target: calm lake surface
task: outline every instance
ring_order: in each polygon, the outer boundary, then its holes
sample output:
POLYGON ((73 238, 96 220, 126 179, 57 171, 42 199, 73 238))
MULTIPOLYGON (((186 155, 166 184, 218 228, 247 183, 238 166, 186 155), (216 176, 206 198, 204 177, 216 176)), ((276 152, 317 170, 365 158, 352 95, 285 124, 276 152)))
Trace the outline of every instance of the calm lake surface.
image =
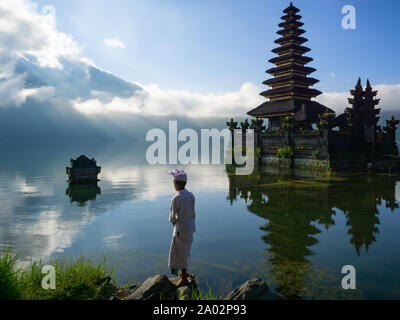
MULTIPOLYGON (((336 299, 400 299, 400 293, 400 182, 393 177, 381 176, 355 176, 310 178, 300 173, 291 176, 284 173, 257 173, 250 177, 228 177, 224 166, 183 166, 189 177, 188 189, 196 196, 197 232, 193 240, 191 273, 195 273, 203 289, 209 285, 221 295, 252 277, 259 277, 267 281, 272 288, 288 296, 309 298, 336 299), (344 265, 353 265, 357 272, 357 290, 344 291, 341 287, 341 270, 344 265)), ((134 281, 142 281, 155 274, 169 274, 167 263, 172 230, 168 220, 170 200, 175 193, 170 177, 165 173, 176 166, 152 166, 145 164, 145 148, 130 142, 115 144, 82 143, 78 145, 48 144, 29 144, 1 145, 0 170, 0 247, 10 247, 21 254, 21 263, 36 259, 60 259, 83 256, 103 261, 103 255, 114 266, 118 284, 134 281), (70 158, 81 154, 95 157, 102 168, 98 185, 69 187, 65 170, 70 158)))

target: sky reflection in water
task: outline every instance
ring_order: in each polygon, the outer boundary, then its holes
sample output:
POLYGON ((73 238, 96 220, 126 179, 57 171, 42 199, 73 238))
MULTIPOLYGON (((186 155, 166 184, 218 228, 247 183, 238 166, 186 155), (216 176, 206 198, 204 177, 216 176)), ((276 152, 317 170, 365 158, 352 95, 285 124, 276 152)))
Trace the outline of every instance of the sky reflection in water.
MULTIPOLYGON (((400 249, 398 245, 400 185, 395 178, 359 176, 310 179, 300 175, 292 176, 282 173, 257 173, 250 177, 231 177, 226 174, 224 166, 185 166, 189 179, 188 187, 196 196, 197 231, 193 245, 191 272, 196 273, 202 287, 206 288, 206 281, 222 294, 253 276, 261 277, 285 295, 315 298, 399 298, 400 249), (353 264, 357 270, 357 290, 350 292, 341 289, 341 267, 347 264, 353 264)), ((165 173, 175 166, 148 166, 143 159, 144 151, 134 146, 127 150, 126 145, 87 145, 78 146, 7 146, 2 148, 3 156, 0 161, 0 243, 2 247, 10 246, 21 253, 21 262, 42 258, 64 258, 82 255, 102 260, 104 254, 114 266, 118 282, 143 281, 146 277, 159 273, 169 274, 167 263, 172 228, 168 222, 169 203, 174 193, 170 177, 165 173), (97 159, 102 168, 98 185, 69 186, 64 172, 69 159, 81 155, 77 150, 97 159)))

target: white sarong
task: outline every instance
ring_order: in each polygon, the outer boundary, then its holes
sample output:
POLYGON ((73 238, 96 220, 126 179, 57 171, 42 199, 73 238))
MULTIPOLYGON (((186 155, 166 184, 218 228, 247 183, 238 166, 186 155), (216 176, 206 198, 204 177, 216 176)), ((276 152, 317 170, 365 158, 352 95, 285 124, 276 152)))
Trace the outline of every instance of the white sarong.
POLYGON ((191 257, 191 247, 193 240, 193 234, 181 235, 176 232, 173 233, 169 255, 169 267, 172 269, 187 269, 190 263, 191 257))
POLYGON ((180 191, 172 200, 170 210, 169 221, 174 225, 174 229, 171 244, 169 255, 169 267, 172 269, 186 269, 190 263, 191 255, 191 248, 193 240, 193 234, 196 230, 195 223, 195 199, 192 193, 191 193, 185 189, 180 191))

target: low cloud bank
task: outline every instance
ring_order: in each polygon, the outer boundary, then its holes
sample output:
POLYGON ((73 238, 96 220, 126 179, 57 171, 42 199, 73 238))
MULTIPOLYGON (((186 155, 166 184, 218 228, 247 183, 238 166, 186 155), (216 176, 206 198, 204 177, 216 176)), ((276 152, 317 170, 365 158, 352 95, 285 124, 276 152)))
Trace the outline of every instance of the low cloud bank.
MULTIPOLYGON (((118 97, 104 98, 102 92, 96 92, 97 98, 69 100, 53 94, 57 89, 49 86, 31 89, 22 88, 14 95, 13 106, 0 108, 0 140, 53 139, 114 139, 135 138, 143 140, 146 132, 153 128, 159 128, 168 129, 168 120, 177 120, 181 129, 187 127, 196 129, 205 128, 223 128, 229 118, 242 119, 246 117, 246 113, 264 100, 258 93, 260 88, 251 84, 245 84, 237 91, 224 94, 215 94, 203 95, 182 91, 163 90, 154 85, 144 87, 129 98, 118 97)), ((400 85, 378 85, 374 87, 379 91, 382 124, 391 116, 400 117, 400 109, 397 104, 400 99, 400 85)), ((349 93, 325 93, 319 97, 318 101, 340 113, 349 105, 347 101, 349 93)), ((0 83, 0 97, 2 97, 2 87, 0 83)))
MULTIPOLYGON (((100 114, 111 114, 117 112, 133 114, 138 114, 146 116, 182 116, 195 118, 210 117, 245 117, 247 112, 261 104, 265 99, 258 94, 262 91, 260 87, 250 83, 246 83, 237 91, 229 92, 218 94, 213 93, 205 95, 184 91, 174 90, 165 90, 160 88, 156 85, 141 86, 143 90, 137 91, 131 98, 126 98, 116 97, 109 101, 105 102, 100 99, 74 100, 73 105, 77 110, 87 115, 100 114)), ((378 90, 378 94, 377 98, 381 99, 379 106, 383 111, 400 111, 400 84, 389 85, 384 84, 374 86, 374 90, 378 90)), ((345 108, 349 107, 348 99, 350 96, 350 92, 327 92, 318 97, 316 100, 332 109, 338 114, 344 112, 345 108)))
POLYGON ((222 117, 236 116, 243 117, 252 108, 257 106, 265 100, 259 94, 260 88, 250 83, 244 83, 238 91, 229 92, 218 94, 212 93, 205 95, 177 90, 165 90, 160 88, 156 85, 145 85, 130 98, 124 98, 116 97, 108 102, 104 102, 99 99, 77 100, 73 101, 74 107, 79 111, 85 114, 108 114, 118 112, 142 115, 147 116, 181 116, 193 118, 222 117))
MULTIPOLYGON (((380 99, 380 103, 378 107, 382 109, 382 111, 386 112, 393 111, 400 111, 400 84, 380 84, 376 85, 373 85, 373 89, 378 91, 377 99, 380 99)), ((344 112, 345 108, 349 107, 348 98, 351 96, 349 92, 327 92, 319 96, 316 100, 322 104, 326 105, 332 109, 338 114, 344 112)))

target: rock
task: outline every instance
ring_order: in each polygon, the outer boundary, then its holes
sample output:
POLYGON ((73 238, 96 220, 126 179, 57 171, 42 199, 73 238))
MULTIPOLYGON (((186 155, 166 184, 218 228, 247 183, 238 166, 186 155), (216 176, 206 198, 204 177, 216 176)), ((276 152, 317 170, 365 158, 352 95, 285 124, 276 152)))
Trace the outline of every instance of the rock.
MULTIPOLYGON (((180 277, 178 276, 170 278, 169 279, 170 281, 175 284, 179 281, 180 277)), ((195 277, 195 275, 193 274, 188 273, 188 280, 189 282, 194 281, 195 277)))
POLYGON ((128 289, 133 292, 134 291, 140 287, 142 285, 140 284, 142 283, 138 282, 134 284, 129 287, 128 289))
POLYGON ((224 300, 279 300, 281 299, 279 295, 275 293, 269 291, 268 285, 260 279, 252 279, 247 281, 243 284, 236 288, 225 297, 224 300))
POLYGON ((145 282, 144 282, 130 295, 123 300, 173 300, 177 299, 177 291, 173 283, 164 275, 157 275, 147 279, 145 282))
POLYGON ((192 288, 188 286, 182 286, 184 287, 179 287, 178 290, 179 299, 182 300, 190 300, 192 296, 192 288))
MULTIPOLYGON (((189 275, 188 279, 189 285, 180 287, 176 290, 178 290, 178 296, 180 300, 190 300, 196 292, 197 292, 198 288, 196 281, 194 279, 195 275, 189 275)), ((175 285, 177 284, 180 278, 179 277, 176 277, 168 279, 175 285)))
POLYGON ((174 285, 179 281, 179 277, 173 277, 171 278, 168 279, 172 282, 170 283, 173 283, 174 285))
POLYGON ((139 282, 137 283, 136 283, 127 288, 120 289, 116 290, 110 298, 109 300, 123 300, 127 297, 133 294, 135 290, 137 290, 141 285, 141 283, 139 282))

